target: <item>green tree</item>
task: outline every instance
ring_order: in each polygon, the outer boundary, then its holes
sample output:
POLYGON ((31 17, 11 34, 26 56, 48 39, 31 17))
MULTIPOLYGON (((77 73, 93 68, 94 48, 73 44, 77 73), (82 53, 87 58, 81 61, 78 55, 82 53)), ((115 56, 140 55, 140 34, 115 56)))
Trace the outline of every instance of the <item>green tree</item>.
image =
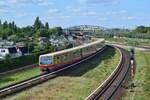
POLYGON ((29 37, 33 36, 35 32, 33 27, 32 26, 29 26, 21 28, 21 33, 22 33, 29 37))
POLYGON ((8 28, 12 29, 12 24, 11 21, 8 25, 8 28))
POLYGON ((49 25, 47 21, 45 24, 45 28, 48 29, 49 29, 49 25))
POLYGON ((3 24, 3 29, 4 29, 8 28, 8 24, 6 20, 3 24))
POLYGON ((14 34, 10 36, 9 39, 11 41, 18 42, 19 38, 17 35, 14 34))
POLYGON ((33 26, 34 26, 35 31, 39 30, 39 29, 44 27, 44 26, 40 20, 38 16, 35 21, 33 26))
POLYGON ((17 33, 18 32, 18 28, 13 20, 12 25, 12 29, 13 33, 17 33))
POLYGON ((0 19, 0 36, 1 38, 2 30, 2 24, 0 19))
POLYGON ((134 31, 138 33, 147 33, 147 32, 149 29, 149 27, 142 26, 138 26, 134 31))
POLYGON ((0 30, 2 26, 1 20, 0 21, 0 30))
POLYGON ((63 34, 62 27, 55 27, 56 30, 58 35, 62 35, 63 34))
POLYGON ((38 37, 45 37, 49 38, 50 37, 50 33, 47 29, 41 28, 43 29, 39 29, 37 32, 38 37))
POLYGON ((12 33, 12 30, 9 28, 5 28, 7 29, 3 29, 2 33, 2 37, 3 39, 7 39, 12 33))
POLYGON ((50 30, 51 35, 62 35, 63 31, 62 33, 62 28, 60 27, 56 27, 51 29, 50 30))
POLYGON ((55 48, 49 41, 45 46, 44 48, 46 51, 53 52, 55 51, 55 48))

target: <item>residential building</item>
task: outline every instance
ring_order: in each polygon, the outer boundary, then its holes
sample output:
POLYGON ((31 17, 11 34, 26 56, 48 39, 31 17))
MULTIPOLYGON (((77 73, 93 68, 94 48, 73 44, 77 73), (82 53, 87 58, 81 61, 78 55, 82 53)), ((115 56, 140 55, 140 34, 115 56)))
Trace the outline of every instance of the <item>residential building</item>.
POLYGON ((11 47, 12 46, 9 46, 5 47, 0 47, 0 59, 6 59, 4 58, 8 55, 10 55, 11 58, 13 58, 21 56, 21 55, 17 50, 17 48, 13 46, 11 47))

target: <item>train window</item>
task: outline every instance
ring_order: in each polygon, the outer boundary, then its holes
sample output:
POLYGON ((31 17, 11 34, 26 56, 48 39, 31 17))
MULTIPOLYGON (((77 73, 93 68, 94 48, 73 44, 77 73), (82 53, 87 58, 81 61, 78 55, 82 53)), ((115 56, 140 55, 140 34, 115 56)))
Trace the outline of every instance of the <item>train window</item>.
POLYGON ((78 51, 77 50, 75 56, 77 56, 78 55, 78 51))
POLYGON ((68 54, 68 53, 65 54, 66 58, 67 60, 69 55, 68 54))
POLYGON ((71 54, 70 57, 72 60, 74 56, 73 53, 73 52, 69 53, 71 54))
POLYGON ((68 59, 72 59, 72 52, 68 52, 68 59))
POLYGON ((75 56, 75 52, 73 52, 73 58, 75 56))
POLYGON ((65 60, 68 60, 68 56, 69 55, 65 54, 65 60))
POLYGON ((71 56, 71 54, 67 53, 66 58, 67 56, 67 60, 70 60, 71 56))
POLYGON ((65 61, 66 59, 66 55, 62 55, 62 60, 65 61))
POLYGON ((66 55, 64 55, 66 54, 62 55, 63 60, 66 60, 66 55))
POLYGON ((52 64, 52 57, 50 56, 42 56, 44 57, 40 57, 40 64, 49 65, 47 64, 52 64))
POLYGON ((60 62, 63 62, 63 56, 61 54, 59 61, 60 59, 60 62))
POLYGON ((54 63, 57 64, 57 58, 58 57, 54 56, 54 63))
POLYGON ((66 54, 63 54, 62 57, 65 62, 66 56, 66 54))
POLYGON ((65 60, 68 60, 68 54, 65 54, 65 60))
POLYGON ((77 50, 77 57, 79 54, 79 50, 77 50))
POLYGON ((77 53, 73 52, 73 56, 74 55, 77 53))
POLYGON ((57 59, 59 59, 59 56, 57 56, 57 59))

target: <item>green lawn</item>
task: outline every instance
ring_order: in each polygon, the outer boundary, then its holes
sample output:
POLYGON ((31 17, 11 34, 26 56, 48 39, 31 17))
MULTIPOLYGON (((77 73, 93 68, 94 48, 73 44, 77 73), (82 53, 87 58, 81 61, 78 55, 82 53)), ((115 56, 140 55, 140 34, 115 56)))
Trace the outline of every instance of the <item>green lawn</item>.
POLYGON ((101 55, 100 56, 93 59, 86 63, 75 67, 80 67, 75 70, 70 70, 66 71, 66 73, 54 79, 39 85, 27 90, 10 97, 6 98, 8 100, 30 100, 28 99, 35 100, 83 100, 103 82, 110 74, 115 68, 119 62, 120 56, 119 52, 114 49, 110 48, 109 48, 101 55))
POLYGON ((131 90, 132 89, 128 89, 127 91, 127 95, 122 99, 125 100, 149 100, 150 98, 150 52, 138 51, 136 53, 136 62, 137 66, 136 73, 135 77, 133 81, 136 87, 131 90))
POLYGON ((24 71, 16 72, 18 73, 13 73, 8 75, 2 76, 0 76, 0 87, 8 86, 8 85, 21 81, 32 77, 40 74, 40 72, 38 68, 31 68, 33 69, 28 69, 24 71))

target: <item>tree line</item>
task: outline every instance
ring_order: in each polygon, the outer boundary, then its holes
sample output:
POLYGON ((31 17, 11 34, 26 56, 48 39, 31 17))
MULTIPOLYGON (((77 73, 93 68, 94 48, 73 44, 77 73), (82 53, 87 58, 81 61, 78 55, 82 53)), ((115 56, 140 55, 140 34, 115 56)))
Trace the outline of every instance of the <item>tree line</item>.
POLYGON ((98 37, 102 37, 109 38, 116 36, 121 37, 136 38, 146 39, 150 39, 150 27, 146 26, 140 26, 136 27, 136 28, 132 30, 126 29, 118 29, 120 28, 111 29, 111 30, 107 32, 103 31, 104 32, 98 32, 100 33, 96 34, 98 37))
POLYGON ((150 27, 143 26, 139 26, 134 30, 132 31, 135 33, 141 33, 146 34, 150 34, 150 27))
POLYGON ((133 38, 139 38, 146 39, 150 39, 150 27, 146 26, 139 26, 137 27, 133 30, 124 34, 118 34, 121 36, 122 35, 126 37, 133 38))
POLYGON ((24 27, 19 27, 15 24, 14 20, 13 22, 9 22, 5 21, 2 23, 1 19, 0 22, 0 39, 4 40, 13 41, 14 43, 18 43, 20 42, 24 44, 24 45, 30 49, 32 49, 29 51, 35 52, 39 52, 47 50, 51 51, 49 52, 55 51, 55 47, 49 42, 45 44, 41 45, 39 43, 39 38, 42 37, 47 37, 48 39, 52 37, 53 36, 59 36, 63 34, 62 28, 61 27, 57 27, 51 28, 50 29, 49 24, 48 22, 44 23, 41 21, 39 17, 36 17, 35 21, 34 21, 33 25, 24 27))
POLYGON ((50 28, 48 22, 44 23, 42 23, 42 22, 39 18, 38 16, 35 20, 33 25, 32 26, 20 27, 17 26, 13 20, 13 22, 9 22, 5 21, 2 23, 1 19, 0 22, 0 38, 2 38, 4 40, 11 40, 15 42, 18 42, 25 41, 30 37, 38 38, 39 37, 46 37, 50 38, 53 35, 61 35, 62 33, 62 28, 60 27, 50 28))

